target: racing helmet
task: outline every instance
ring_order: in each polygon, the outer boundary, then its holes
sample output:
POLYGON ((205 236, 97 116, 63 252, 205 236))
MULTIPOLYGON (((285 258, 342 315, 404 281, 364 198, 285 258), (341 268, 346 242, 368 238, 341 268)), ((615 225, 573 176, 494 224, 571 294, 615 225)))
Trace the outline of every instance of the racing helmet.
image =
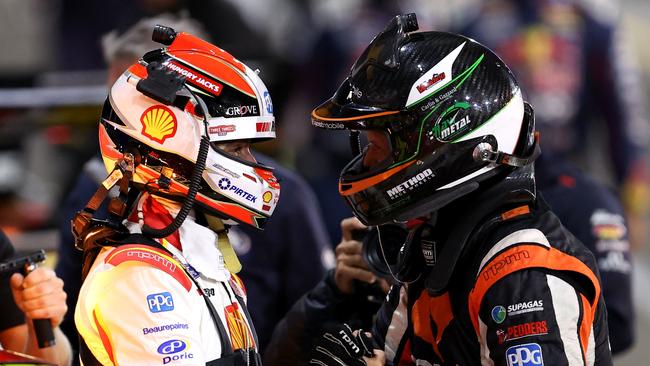
POLYGON ((145 190, 166 198, 182 202, 189 196, 192 176, 200 161, 201 165, 193 206, 207 214, 225 219, 227 223, 243 223, 262 229, 274 210, 279 198, 280 187, 270 167, 240 159, 218 148, 219 143, 238 141, 257 142, 275 138, 275 122, 272 103, 268 90, 257 73, 220 48, 187 33, 178 33, 167 27, 157 26, 153 39, 167 46, 147 53, 136 63, 129 67, 113 85, 103 107, 99 129, 100 150, 107 170, 112 171, 123 154, 131 153, 135 161, 131 184, 141 190, 145 190), (209 147, 201 160, 200 147, 202 139, 209 139, 209 147))
POLYGON ((353 65, 349 74, 332 97, 312 111, 312 124, 320 129, 351 130, 351 141, 355 156, 343 170, 339 182, 339 192, 349 203, 357 217, 367 225, 376 225, 394 221, 405 221, 424 216, 477 189, 480 183, 506 170, 531 163, 539 152, 534 132, 533 109, 523 100, 521 91, 511 71, 491 50, 471 39, 455 34, 443 32, 415 32, 418 28, 415 14, 395 16, 383 31, 378 34, 353 65), (363 131, 368 140, 366 147, 361 149, 358 131, 363 131), (377 151, 384 152, 379 158, 375 156, 377 151))

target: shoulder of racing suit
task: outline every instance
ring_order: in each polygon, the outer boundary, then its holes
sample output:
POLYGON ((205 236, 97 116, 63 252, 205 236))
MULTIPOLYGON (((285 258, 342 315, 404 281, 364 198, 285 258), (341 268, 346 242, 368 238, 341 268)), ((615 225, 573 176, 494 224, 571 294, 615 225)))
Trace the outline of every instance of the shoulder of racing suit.
POLYGON ((171 254, 164 250, 147 244, 124 244, 112 250, 104 259, 104 263, 116 266, 129 262, 136 262, 145 264, 166 273, 178 282, 189 292, 192 287, 192 281, 182 265, 171 254))
POLYGON ((552 272, 564 279, 588 298, 591 304, 595 306, 601 296, 600 280, 593 254, 568 231, 564 228, 557 217, 544 207, 537 210, 535 215, 497 230, 491 237, 496 239, 489 241, 494 242, 483 255, 475 275, 475 283, 470 293, 469 306, 473 324, 478 329, 477 318, 482 299, 491 287, 511 274, 524 270, 534 269, 546 272, 552 272))

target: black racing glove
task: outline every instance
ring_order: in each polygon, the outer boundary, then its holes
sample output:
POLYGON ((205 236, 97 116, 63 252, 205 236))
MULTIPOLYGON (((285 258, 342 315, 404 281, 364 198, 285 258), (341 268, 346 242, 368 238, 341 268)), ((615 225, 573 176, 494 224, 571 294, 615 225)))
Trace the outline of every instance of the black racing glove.
POLYGON ((347 324, 337 325, 327 327, 325 332, 315 343, 312 349, 309 364, 321 366, 366 366, 363 356, 370 357, 374 356, 373 352, 374 344, 371 337, 365 334, 362 330, 357 330, 356 336, 347 324))

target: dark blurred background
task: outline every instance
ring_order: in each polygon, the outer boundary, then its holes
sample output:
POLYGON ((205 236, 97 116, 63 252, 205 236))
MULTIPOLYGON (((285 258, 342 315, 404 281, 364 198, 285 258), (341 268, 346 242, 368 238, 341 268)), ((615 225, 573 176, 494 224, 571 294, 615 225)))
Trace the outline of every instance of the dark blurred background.
MULTIPOLYGON (((386 22, 397 13, 416 11, 423 30, 464 30, 484 11, 497 10, 507 15, 508 0, 407 0, 401 1, 353 0, 1 0, 0 5, 0 205, 0 224, 21 251, 44 247, 53 251, 58 244, 55 225, 61 220, 70 220, 56 213, 84 162, 97 151, 96 129, 99 112, 106 95, 106 67, 102 57, 101 36, 112 30, 123 31, 143 17, 166 13, 181 13, 201 23, 214 43, 228 51, 254 69, 259 69, 275 104, 279 138, 259 148, 305 177, 317 193, 331 238, 340 238, 339 219, 351 215, 337 191, 338 172, 350 158, 347 136, 317 131, 310 126, 309 111, 332 93, 345 76, 349 66, 386 22)), ((528 5, 515 14, 523 20, 532 15, 541 3, 554 5, 560 26, 550 38, 532 28, 528 49, 525 42, 494 50, 527 55, 549 54, 575 68, 562 68, 548 94, 532 101, 542 119, 545 111, 568 114, 567 121, 578 126, 569 133, 551 128, 542 137, 550 149, 554 149, 618 192, 628 209, 635 255, 635 295, 639 317, 638 339, 635 348, 616 362, 620 365, 646 364, 650 351, 643 348, 650 340, 650 290, 639 284, 650 283, 650 256, 648 248, 648 150, 650 132, 645 107, 650 100, 650 51, 645 38, 650 32, 650 3, 646 0, 583 0, 577 1, 521 0, 528 5), (569 97, 556 90, 556 85, 580 85, 591 90, 608 83, 582 71, 582 63, 571 59, 572 46, 599 41, 573 37, 570 25, 583 25, 587 18, 605 25, 625 47, 612 49, 594 57, 596 66, 606 62, 613 52, 627 61, 619 71, 622 78, 611 84, 614 94, 627 95, 629 106, 625 122, 616 125, 616 116, 588 112, 596 102, 589 100, 573 113, 569 97), (615 134, 626 135, 631 148, 611 141, 615 134)), ((498 27, 515 20, 484 17, 480 27, 498 27)))

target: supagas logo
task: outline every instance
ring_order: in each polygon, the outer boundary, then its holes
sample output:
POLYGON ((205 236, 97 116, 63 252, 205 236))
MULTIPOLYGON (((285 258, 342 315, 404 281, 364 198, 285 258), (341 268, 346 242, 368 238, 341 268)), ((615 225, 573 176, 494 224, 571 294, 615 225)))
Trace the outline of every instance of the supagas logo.
POLYGON ((162 144, 166 139, 174 136, 177 129, 177 121, 173 112, 168 108, 162 105, 156 105, 145 110, 141 116, 140 120, 142 124, 142 129, 141 133, 152 140, 162 144))
POLYGON ((498 324, 500 324, 505 320, 506 316, 506 309, 502 306, 499 305, 494 307, 491 312, 491 315, 494 321, 498 324))

